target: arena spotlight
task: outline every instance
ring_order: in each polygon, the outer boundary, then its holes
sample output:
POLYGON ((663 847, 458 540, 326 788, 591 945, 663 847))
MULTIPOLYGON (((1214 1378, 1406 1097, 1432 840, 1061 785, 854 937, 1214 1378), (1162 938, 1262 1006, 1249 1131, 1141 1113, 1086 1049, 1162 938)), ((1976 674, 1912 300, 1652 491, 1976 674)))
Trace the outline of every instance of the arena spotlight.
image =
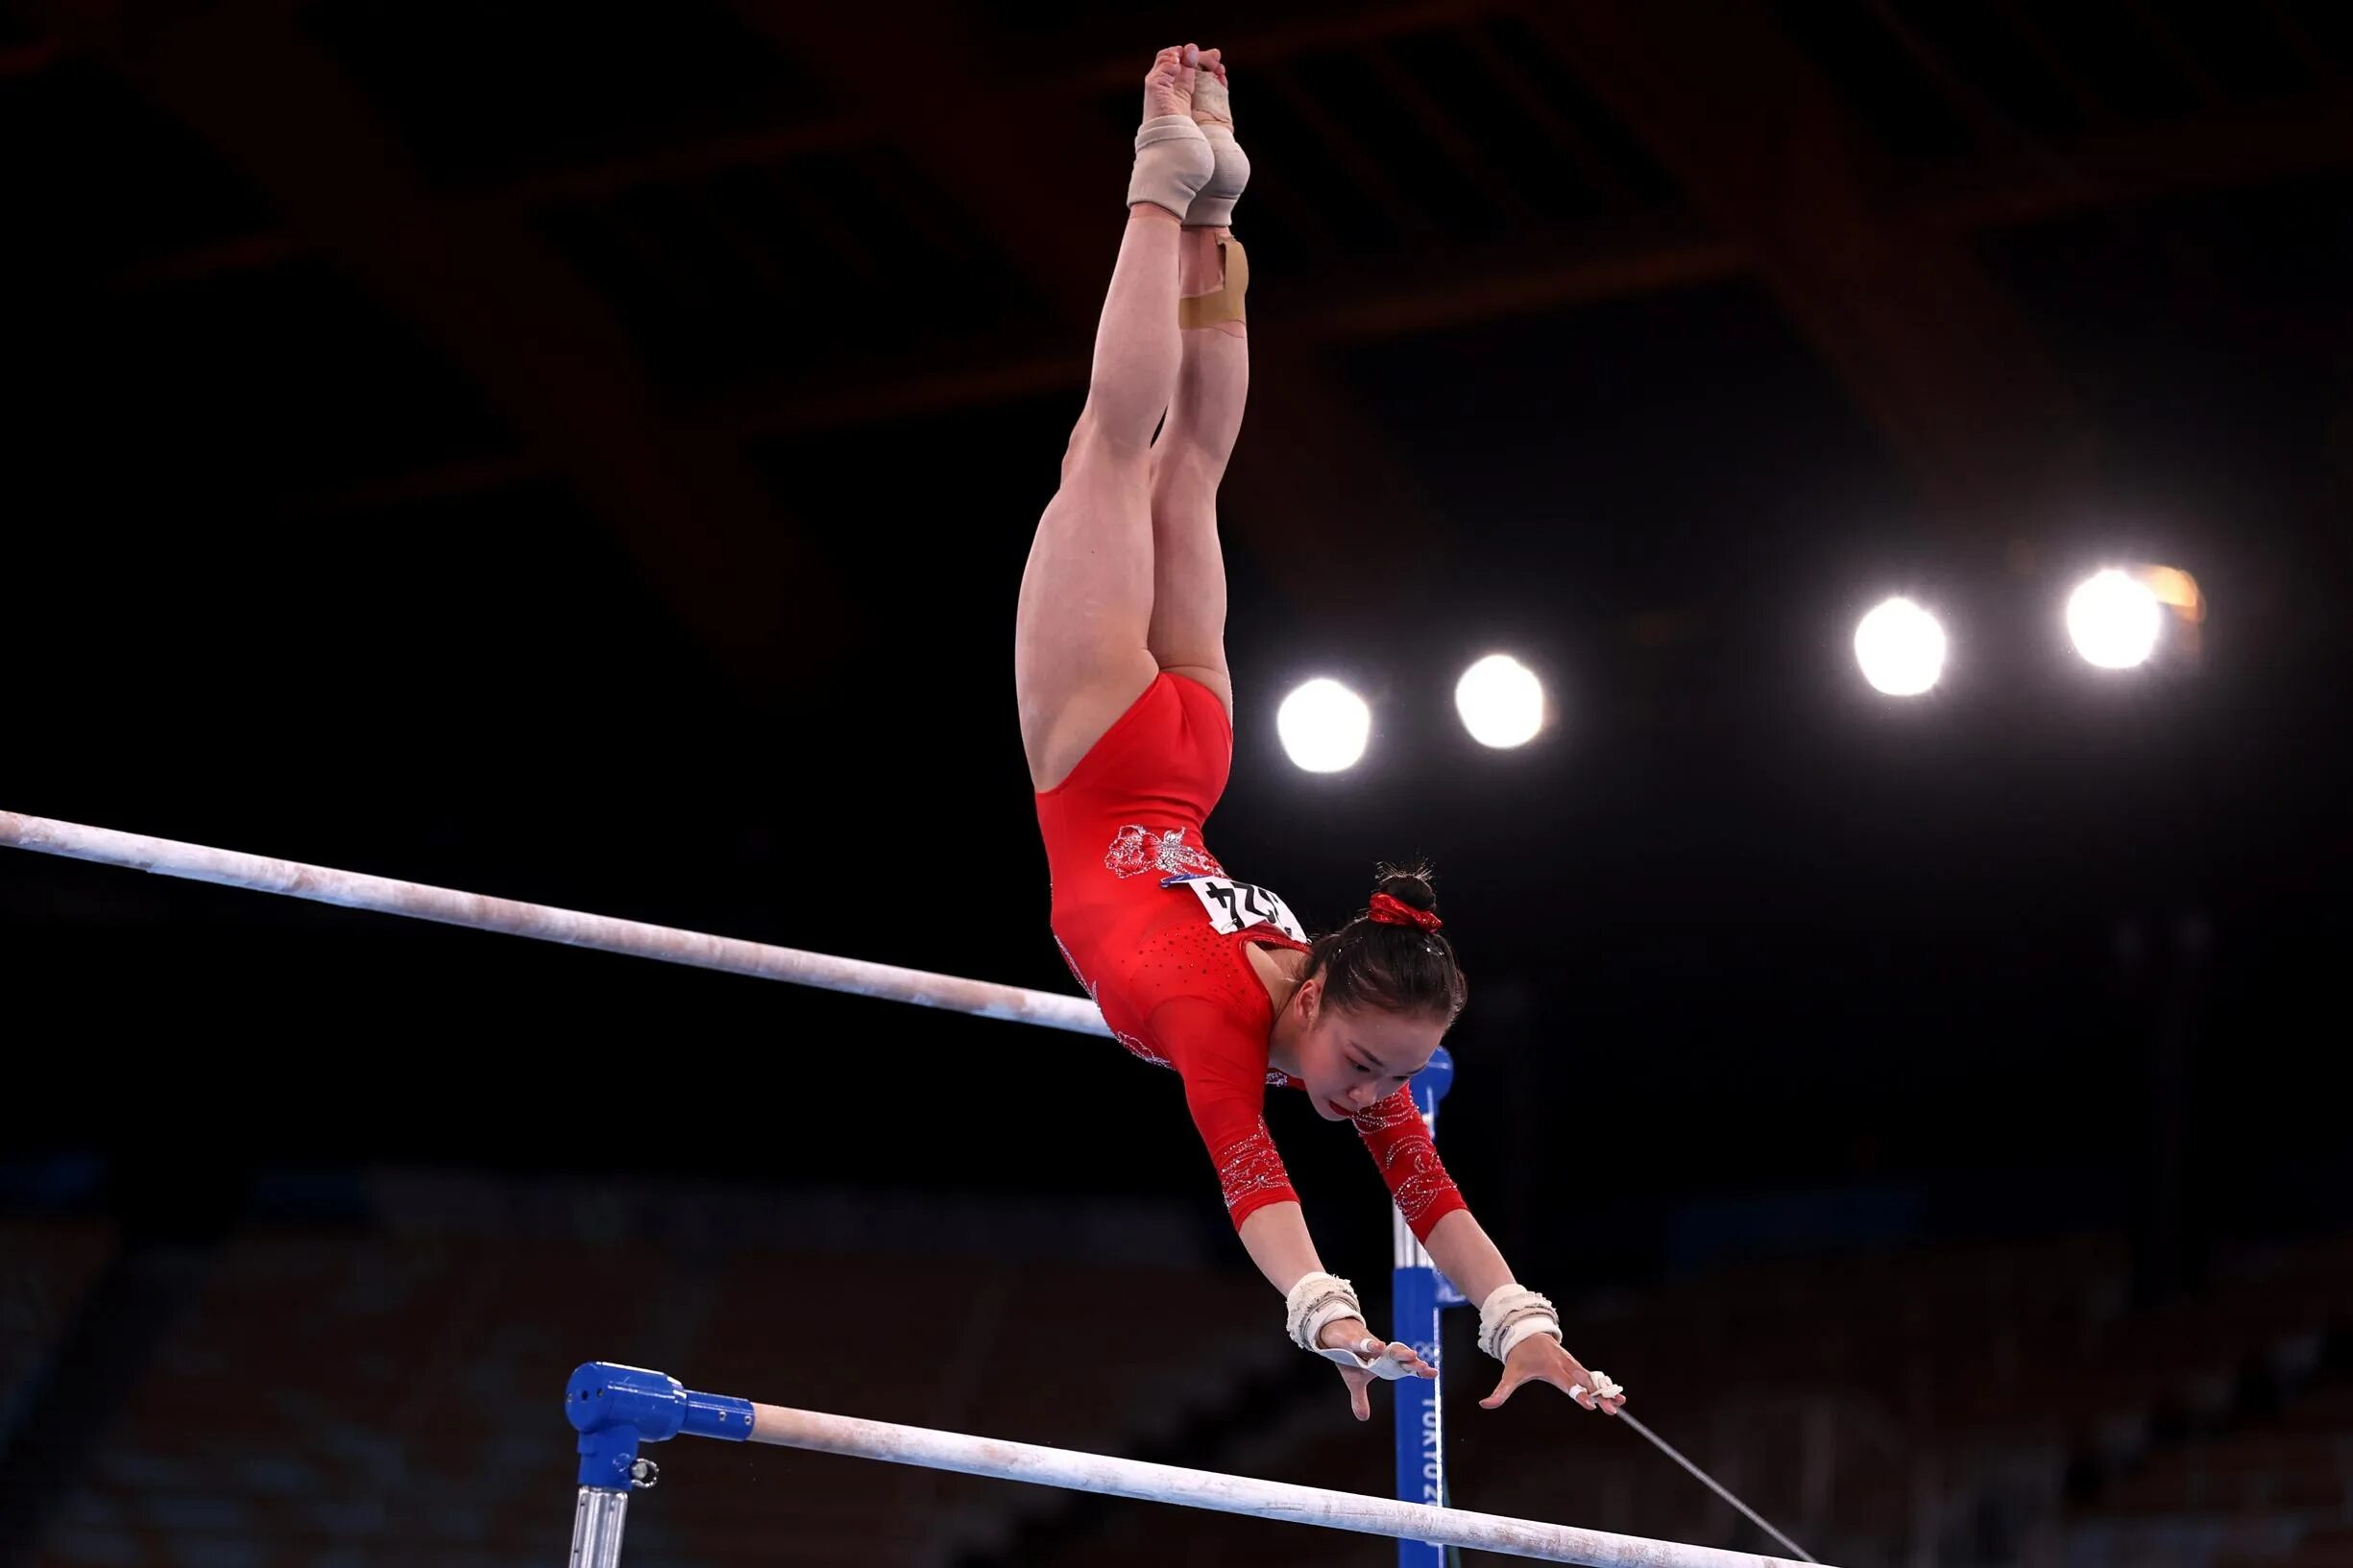
POLYGON ((1468 733, 1481 744, 1497 750, 1518 747, 1533 738, 1543 726, 1545 705, 1542 688, 1535 674, 1511 656, 1496 653, 1472 663, 1460 679, 1455 691, 1456 707, 1468 733))
POLYGON ((1893 696, 1917 696, 1933 687, 1941 675, 1947 648, 1947 636, 1936 618, 1908 599, 1894 596, 1873 609, 1858 622, 1855 636, 1856 656, 1866 679, 1879 691, 1893 696))
POLYGON ((1370 732, 1371 712, 1364 700, 1337 681, 1318 677, 1299 686, 1285 698, 1277 712, 1277 734, 1290 760, 1301 770, 1320 773, 1345 770, 1358 761, 1366 750, 1370 732))
POLYGON ((2103 669, 2126 669, 2147 663, 2155 647, 2161 630, 2162 613, 2158 597, 2141 573, 2108 567, 2080 583, 2070 597, 2064 614, 2068 630, 2077 651, 2087 663, 2103 669))
POLYGON ((2136 574, 2156 599, 2170 610, 2181 623, 2194 626, 2203 622, 2205 606, 2202 591, 2192 574, 2177 567, 2155 565, 2140 567, 2136 574))

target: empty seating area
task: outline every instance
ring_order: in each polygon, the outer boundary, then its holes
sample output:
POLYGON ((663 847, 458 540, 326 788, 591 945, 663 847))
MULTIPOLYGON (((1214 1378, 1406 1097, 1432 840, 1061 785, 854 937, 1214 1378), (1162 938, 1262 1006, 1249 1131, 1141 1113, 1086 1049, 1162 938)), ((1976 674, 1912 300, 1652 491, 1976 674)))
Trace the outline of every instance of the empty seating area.
MULTIPOLYGON (((560 1394, 572 1366, 591 1358, 654 1366, 711 1392, 1073 1446, 1118 1450, 1180 1411, 1218 1401, 1255 1365, 1288 1352, 1278 1334, 1241 1334, 1266 1325, 1265 1286, 1230 1277, 891 1254, 746 1253, 692 1262, 650 1246, 279 1233, 230 1242, 53 1525, 43 1560, 51 1568, 253 1568, 423 1560, 467 1568, 546 1560, 570 1540, 573 1459, 560 1394), (1155 1321, 1211 1325, 1180 1343, 1162 1333, 1103 1334, 1100 1308, 1125 1300, 1155 1301, 1155 1321)), ((863 1461, 695 1440, 651 1447, 666 1481, 632 1512, 628 1561, 648 1564, 934 1562, 1003 1536, 1012 1516, 1046 1495, 863 1461)))
POLYGON ((115 1252, 115 1228, 103 1221, 73 1219, 0 1219, 0 1442, 17 1428, 35 1383, 83 1299, 115 1252))
MULTIPOLYGON (((1627 1386, 1650 1425, 1824 1560, 2063 1568, 2343 1568, 2353 1506, 2353 1244, 2315 1240, 2223 1267, 2209 1290, 2161 1310, 2128 1308, 2128 1255, 2121 1238, 2089 1236, 1732 1268, 1653 1290, 1569 1305, 1570 1348, 1627 1386)), ((1460 1313, 1449 1323, 1448 1457, 1454 1502, 1463 1507, 1704 1544, 1770 1551, 1770 1541, 1649 1445, 1538 1387, 1492 1413, 1475 1408, 1496 1372, 1460 1313)), ((1098 1532, 1063 1542, 1046 1561, 1061 1568, 1101 1561, 1332 1564, 1388 1561, 1382 1542, 1197 1513, 1176 1531, 1148 1505, 1111 1505, 1098 1532)), ((1251 1473, 1321 1486, 1387 1493, 1391 1459, 1386 1415, 1371 1433, 1347 1419, 1335 1391, 1289 1415, 1287 1440, 1252 1457, 1251 1473)))
POLYGON ((2108 1435, 2131 1438, 2129 1450, 2094 1455, 2089 1496, 2074 1509, 2061 1533, 2071 1564, 2189 1563, 2197 1568, 2308 1568, 2353 1563, 2353 1238, 2265 1249, 2229 1265, 2211 1291, 2136 1322, 2116 1347, 2113 1377, 2136 1355, 2161 1383, 2122 1420, 2111 1419, 2108 1435))
MULTIPOLYGON (((749 1257, 731 1266, 715 1299, 693 1375, 716 1391, 738 1392, 760 1401, 1090 1451, 1120 1452, 1151 1439, 1188 1412, 1219 1407, 1246 1378, 1295 1354, 1269 1321, 1270 1291, 1257 1279, 1182 1270, 847 1254, 749 1257)), ((768 1448, 741 1455, 721 1449, 677 1456, 696 1468, 695 1493, 675 1503, 682 1526, 716 1562, 935 1562, 990 1552, 1026 1517, 1061 1507, 1061 1494, 951 1474, 768 1448)))
MULTIPOLYGON (((658 1367, 710 1392, 1072 1448, 1173 1456, 1186 1464, 1387 1495, 1392 1459, 1386 1401, 1370 1427, 1349 1420, 1337 1378, 1299 1376, 1264 1283, 1245 1273, 882 1250, 817 1250, 281 1230, 229 1242, 50 1525, 43 1568, 357 1568, 425 1559, 457 1568, 545 1562, 570 1536, 572 1459, 559 1394, 574 1364, 594 1358, 658 1367)), ((1637 1412, 1828 1562, 1934 1560, 1948 1568, 2308 1568, 2353 1563, 2353 1241, 2315 1239, 2229 1259, 2198 1293, 2154 1310, 2128 1305, 2129 1256, 2120 1238, 2085 1236, 1723 1268, 1646 1289, 1565 1301, 1572 1349, 1633 1389, 1637 1412)), ((822 1456, 695 1440, 654 1447, 663 1482, 633 1509, 626 1560, 643 1568, 818 1564, 1366 1563, 1391 1559, 1383 1540, 822 1456)), ((1453 1502, 1463 1507, 1706 1544, 1764 1549, 1762 1535, 1634 1435, 1535 1387, 1494 1413, 1476 1409, 1495 1372, 1463 1312, 1449 1317, 1447 1442, 1453 1502)), ((103 1225, 15 1223, 0 1233, 11 1263, 0 1298, 0 1395, 18 1404, 117 1243, 103 1225)))

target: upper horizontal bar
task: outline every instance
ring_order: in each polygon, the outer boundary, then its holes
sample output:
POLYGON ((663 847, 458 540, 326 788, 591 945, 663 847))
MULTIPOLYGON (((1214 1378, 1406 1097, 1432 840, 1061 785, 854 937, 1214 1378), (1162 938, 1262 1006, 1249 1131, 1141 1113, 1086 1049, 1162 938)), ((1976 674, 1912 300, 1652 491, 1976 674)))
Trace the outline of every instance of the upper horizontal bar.
POLYGON ((818 953, 506 900, 0 810, 0 844, 51 855, 419 919, 1082 1033, 1109 1035, 1099 1010, 1088 999, 818 953))
POLYGON ((1188 1507, 1599 1568, 1800 1568, 1786 1559, 1338 1491, 754 1403, 751 1440, 760 1442, 1188 1507))

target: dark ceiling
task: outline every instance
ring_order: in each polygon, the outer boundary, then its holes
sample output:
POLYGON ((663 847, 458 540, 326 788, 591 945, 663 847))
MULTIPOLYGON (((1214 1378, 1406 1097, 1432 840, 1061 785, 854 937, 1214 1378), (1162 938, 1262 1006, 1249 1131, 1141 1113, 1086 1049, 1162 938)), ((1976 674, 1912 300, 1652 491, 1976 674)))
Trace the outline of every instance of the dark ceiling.
MULTIPOLYGON (((1841 1170, 1982 1149, 1982 1108, 2008 1105, 2024 1160, 2079 1154, 2087 1120, 2133 1122, 2153 1003, 2120 952, 2225 953, 2205 1025, 2263 1087, 2310 1061, 2288 1025, 2344 938, 2343 593, 2353 573, 2353 9, 2323 0, 1816 0, 993 8, 954 6, 91 3, 17 7, 0 36, 0 135, 10 147, 15 403, 4 600, 12 781, 0 807, 1028 983, 1058 986, 1007 673, 1014 583, 1084 380, 1145 62, 1182 37, 1225 48, 1254 178, 1236 225, 1252 249, 1253 404, 1221 503, 1233 573, 1240 758, 1220 847, 1327 923, 1360 903, 1375 857, 1434 853, 1474 972, 1468 1047, 1520 1061, 1529 1104, 1611 1096, 1657 1126, 1687 1111, 1720 1160, 1841 1170), (2198 664, 2094 681, 2060 645, 2055 606, 2080 569, 2114 556, 2189 567, 2213 605, 2198 664), (1926 704, 1888 705, 1856 680, 1845 641, 1861 608, 1898 588, 1930 595, 1955 618, 1953 677, 1926 704), (1339 782, 1292 773, 1272 744, 1273 700, 1310 669, 1347 673, 1381 706, 1375 756, 1339 782), (1501 643, 1551 681, 1564 720, 1526 755, 1472 755, 1444 708, 1462 658, 1501 643), (1827 1098, 1846 1121, 1808 1147, 1756 1122, 1827 1098)), ((430 1057, 480 1033, 536 1051, 760 1044, 751 1077, 821 1027, 800 1092, 850 1094, 896 1041, 936 1085, 1085 1048, 837 1002, 14 857, 0 863, 19 975, 61 1032, 247 1036, 272 1050, 366 1035, 430 1057)), ((1131 1093, 1125 1062, 1086 1059, 1072 1095, 1131 1093)), ((897 1114, 943 1133, 969 1113, 932 1095, 897 1114)), ((444 1061, 451 1104, 493 1091, 444 1061)))

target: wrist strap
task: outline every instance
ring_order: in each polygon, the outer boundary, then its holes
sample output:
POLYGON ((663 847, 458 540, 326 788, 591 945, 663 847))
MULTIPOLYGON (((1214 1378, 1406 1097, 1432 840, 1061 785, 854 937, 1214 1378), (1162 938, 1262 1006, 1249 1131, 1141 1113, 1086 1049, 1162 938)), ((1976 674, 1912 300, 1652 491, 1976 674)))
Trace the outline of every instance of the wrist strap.
POLYGON ((1552 1303, 1546 1298, 1515 1283, 1496 1288, 1481 1305, 1480 1349, 1499 1360, 1507 1360, 1515 1347, 1530 1336, 1540 1333, 1561 1339, 1559 1320, 1552 1303))
POLYGON ((1286 1297, 1287 1331, 1294 1342, 1302 1348, 1319 1352, 1321 1332, 1332 1322, 1350 1317, 1361 1318, 1363 1315, 1353 1287, 1347 1280, 1321 1271, 1308 1273, 1292 1287, 1286 1297))

